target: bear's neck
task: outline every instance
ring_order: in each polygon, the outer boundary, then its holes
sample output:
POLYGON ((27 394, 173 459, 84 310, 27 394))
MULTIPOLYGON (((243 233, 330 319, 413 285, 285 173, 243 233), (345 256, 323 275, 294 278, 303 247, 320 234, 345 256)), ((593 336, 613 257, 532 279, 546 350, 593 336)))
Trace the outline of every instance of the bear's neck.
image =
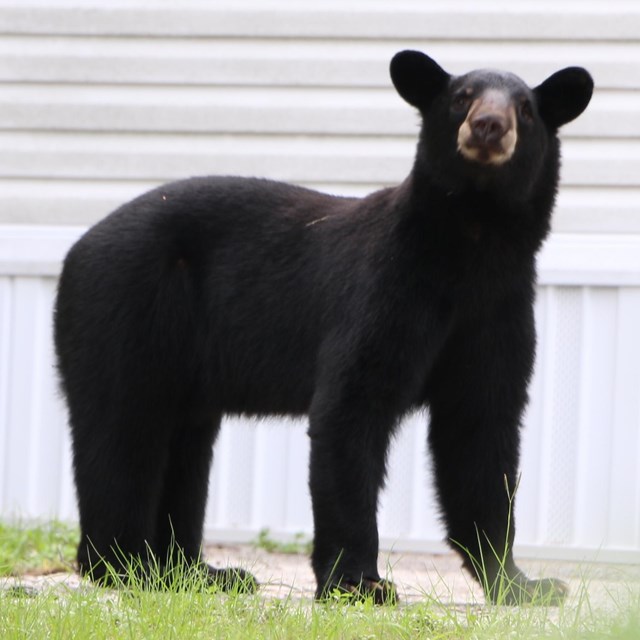
POLYGON ((463 186, 455 190, 446 185, 442 185, 435 177, 416 164, 410 175, 398 188, 399 195, 405 202, 407 215, 430 236, 451 237, 459 235, 475 244, 489 238, 521 246, 529 252, 537 252, 550 230, 551 213, 555 200, 556 180, 548 178, 545 189, 534 190, 528 195, 518 194, 508 197, 497 190, 463 186))

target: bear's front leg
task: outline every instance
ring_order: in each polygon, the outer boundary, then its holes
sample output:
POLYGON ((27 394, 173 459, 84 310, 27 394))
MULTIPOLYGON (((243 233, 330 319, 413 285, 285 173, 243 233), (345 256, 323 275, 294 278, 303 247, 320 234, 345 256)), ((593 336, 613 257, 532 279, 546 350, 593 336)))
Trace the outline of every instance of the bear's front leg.
POLYGON ((384 479, 386 452, 394 423, 365 407, 370 403, 353 401, 338 403, 334 394, 326 394, 322 400, 317 393, 310 415, 309 435, 311 439, 310 482, 315 530, 312 564, 317 581, 316 598, 323 599, 330 597, 335 592, 352 595, 356 599, 372 598, 377 605, 398 601, 394 584, 380 578, 377 567, 378 547, 377 513, 378 495, 384 479))
POLYGON ((513 511, 515 491, 518 479, 520 422, 527 400, 527 388, 534 361, 535 331, 530 298, 524 295, 521 301, 510 300, 494 313, 472 318, 457 328, 432 373, 429 391, 430 422, 429 441, 434 461, 437 491, 450 544, 462 555, 465 567, 481 582, 488 600, 502 604, 558 604, 565 596, 568 588, 559 580, 529 580, 516 565, 513 556, 515 528, 513 511))

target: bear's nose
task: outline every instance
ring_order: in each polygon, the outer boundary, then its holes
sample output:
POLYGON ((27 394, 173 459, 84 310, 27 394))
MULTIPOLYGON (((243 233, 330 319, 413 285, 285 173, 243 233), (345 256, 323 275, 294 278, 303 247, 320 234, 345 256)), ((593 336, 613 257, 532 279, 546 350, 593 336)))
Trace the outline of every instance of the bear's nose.
POLYGON ((494 113, 486 113, 481 115, 477 115, 470 123, 471 128, 473 135, 477 142, 488 144, 494 144, 501 140, 506 133, 508 128, 506 119, 494 113))

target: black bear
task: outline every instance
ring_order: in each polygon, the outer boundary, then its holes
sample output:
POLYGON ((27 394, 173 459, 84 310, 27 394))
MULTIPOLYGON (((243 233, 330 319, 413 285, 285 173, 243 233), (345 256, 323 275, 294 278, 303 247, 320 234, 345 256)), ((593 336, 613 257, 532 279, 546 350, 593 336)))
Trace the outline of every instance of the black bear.
POLYGON ((560 580, 529 580, 515 564, 512 552, 514 530, 509 514, 518 472, 520 425, 535 353, 534 302, 537 252, 549 230, 559 174, 558 128, 578 116, 590 102, 594 83, 584 68, 563 68, 532 90, 516 75, 485 69, 453 77, 420 51, 402 51, 391 62, 391 78, 401 97, 421 112, 422 127, 413 170, 402 184, 359 198, 336 197, 279 182, 235 177, 192 178, 157 188, 124 205, 88 231, 67 254, 60 279, 55 312, 55 341, 62 388, 68 402, 81 530, 78 559, 81 572, 99 581, 123 574, 129 560, 169 567, 178 552, 220 586, 255 587, 251 574, 207 566, 201 558, 202 530, 213 445, 223 415, 309 415, 310 483, 315 530, 312 558, 319 599, 338 589, 380 602, 395 600, 395 587, 379 577, 376 513, 389 443, 403 416, 416 408, 429 407, 429 444, 435 467, 435 483, 448 538, 472 574, 482 581, 488 600, 513 603, 562 600, 566 589, 560 580))

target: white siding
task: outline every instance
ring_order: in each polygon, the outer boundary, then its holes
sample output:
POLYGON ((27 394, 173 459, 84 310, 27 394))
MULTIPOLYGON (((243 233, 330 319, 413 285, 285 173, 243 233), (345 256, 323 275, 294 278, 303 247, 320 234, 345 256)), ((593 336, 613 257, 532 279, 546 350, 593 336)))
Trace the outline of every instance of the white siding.
POLYGON ((339 193, 359 194, 402 179, 412 164, 418 117, 393 91, 388 74, 389 57, 402 48, 419 48, 431 54, 453 73, 480 66, 508 67, 534 85, 562 66, 578 64, 588 67, 595 77, 597 92, 586 114, 565 130, 564 186, 555 219, 557 232, 640 232, 640 4, 634 0, 541 2, 535 1, 436 2, 383 0, 342 2, 277 2, 132 0, 125 2, 54 0, 44 3, 0 0, 0 181, 0 223, 89 224, 123 201, 159 182, 191 175, 215 173, 256 175, 292 181, 339 193))
MULTIPOLYGON (((563 182, 554 223, 556 234, 543 255, 537 312, 540 346, 525 434, 517 518, 520 548, 543 555, 579 556, 585 552, 640 561, 640 340, 640 211, 640 4, 635 0, 500 1, 475 2, 407 0, 305 1, 48 0, 0 0, 0 291, 0 515, 76 517, 64 410, 55 391, 51 350, 51 304, 60 260, 74 235, 125 200, 162 181, 210 173, 256 175, 286 180, 338 193, 360 194, 403 179, 412 164, 418 125, 417 115, 395 94, 388 76, 388 60, 401 48, 421 48, 454 74, 480 66, 510 68, 534 86, 563 65, 584 65, 595 75, 596 93, 587 113, 564 130, 563 182)), ((225 424, 216 452, 206 530, 213 539, 248 539, 265 525, 282 534, 311 530, 303 426, 225 424), (240 464, 247 473, 233 474, 240 464)), ((414 416, 405 427, 391 455, 391 472, 380 515, 382 537, 397 548, 436 548, 442 536, 428 479, 424 416, 414 416)))

